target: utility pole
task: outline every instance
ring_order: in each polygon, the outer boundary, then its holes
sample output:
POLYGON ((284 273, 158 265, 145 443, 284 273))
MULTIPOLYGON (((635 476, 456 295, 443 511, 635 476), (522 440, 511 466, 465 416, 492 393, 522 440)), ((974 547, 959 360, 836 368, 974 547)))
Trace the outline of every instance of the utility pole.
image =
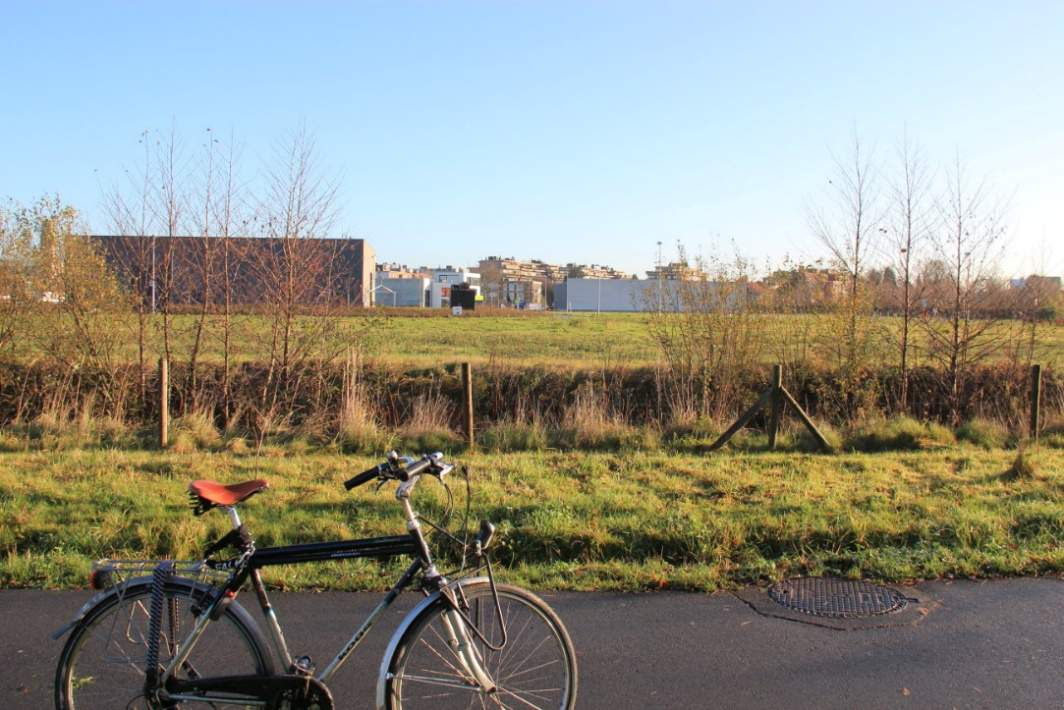
POLYGON ((663 309, 662 276, 662 242, 658 239, 657 244, 656 266, 655 268, 657 277, 658 295, 658 310, 660 313, 663 309))

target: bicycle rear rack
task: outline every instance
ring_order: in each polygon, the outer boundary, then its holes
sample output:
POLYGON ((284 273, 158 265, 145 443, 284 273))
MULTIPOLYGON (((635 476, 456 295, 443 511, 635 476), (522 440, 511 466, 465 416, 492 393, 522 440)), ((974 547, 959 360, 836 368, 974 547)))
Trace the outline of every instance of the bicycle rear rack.
POLYGON ((116 587, 124 587, 133 579, 151 576, 157 567, 164 562, 172 562, 172 576, 183 577, 211 585, 224 581, 228 577, 226 572, 213 569, 202 560, 181 560, 173 561, 158 559, 101 559, 93 563, 90 575, 90 587, 94 590, 99 591, 116 587))

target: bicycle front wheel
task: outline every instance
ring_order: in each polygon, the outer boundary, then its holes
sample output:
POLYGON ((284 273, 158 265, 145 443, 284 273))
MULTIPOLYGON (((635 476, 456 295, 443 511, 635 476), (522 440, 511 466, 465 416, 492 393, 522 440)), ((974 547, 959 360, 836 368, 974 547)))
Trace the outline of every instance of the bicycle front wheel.
POLYGON ((424 610, 403 635, 391 659, 385 687, 386 706, 392 710, 495 708, 569 710, 575 706, 577 687, 577 665, 574 649, 566 629, 553 610, 537 596, 523 589, 507 585, 497 585, 499 600, 498 611, 488 582, 478 582, 463 586, 459 599, 467 601, 466 616, 481 633, 461 629, 464 623, 443 599, 424 610), (463 641, 470 642, 476 661, 496 686, 493 692, 484 692, 469 661, 459 648, 463 641))
MULTIPOLYGON (((55 701, 58 710, 146 709, 155 707, 144 696, 145 668, 150 610, 151 582, 132 582, 126 588, 117 588, 90 610, 72 632, 62 652, 56 676, 55 701)), ((232 603, 217 621, 211 623, 197 642, 189 658, 176 673, 177 677, 187 679, 212 676, 252 674, 265 675, 272 673, 272 662, 256 624, 238 604, 232 603)), ((159 654, 160 665, 165 668, 196 619, 191 608, 207 594, 205 588, 189 580, 174 579, 165 588, 159 654)), ((243 707, 240 703, 212 705, 216 707, 243 707)), ((181 703, 167 707, 185 707, 181 703)))

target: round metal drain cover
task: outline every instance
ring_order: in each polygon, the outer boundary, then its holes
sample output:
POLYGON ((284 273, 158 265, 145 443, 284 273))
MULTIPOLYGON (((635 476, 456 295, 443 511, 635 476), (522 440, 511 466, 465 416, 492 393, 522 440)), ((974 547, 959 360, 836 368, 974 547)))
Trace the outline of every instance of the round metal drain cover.
POLYGON ((827 578, 799 578, 780 582, 770 588, 768 594, 776 602, 790 609, 806 614, 823 617, 847 618, 879 615, 901 610, 907 605, 908 599, 896 590, 866 582, 827 578))

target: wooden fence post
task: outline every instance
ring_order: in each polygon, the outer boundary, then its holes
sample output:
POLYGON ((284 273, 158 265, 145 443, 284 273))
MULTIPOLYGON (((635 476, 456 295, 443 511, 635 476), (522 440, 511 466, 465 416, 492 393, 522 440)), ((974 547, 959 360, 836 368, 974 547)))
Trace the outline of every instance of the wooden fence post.
POLYGON ((158 435, 160 448, 166 448, 168 444, 169 414, 169 380, 168 363, 165 358, 160 358, 158 367, 159 407, 159 418, 158 422, 159 426, 158 435))
POLYGON ((1029 435, 1032 440, 1037 440, 1039 434, 1040 424, 1041 392, 1041 382, 1042 376, 1040 363, 1031 365, 1030 384, 1030 406, 1029 435))
POLYGON ((745 412, 723 433, 708 447, 708 451, 714 451, 720 448, 741 429, 749 424, 756 415, 767 406, 771 408, 769 418, 769 447, 774 449, 780 421, 785 407, 789 406, 797 415, 824 452, 832 452, 833 448, 816 426, 810 417, 782 384, 782 365, 774 365, 771 385, 764 390, 755 404, 745 412))
POLYGON ((473 394, 471 365, 468 361, 461 364, 461 372, 463 391, 463 410, 464 432, 466 436, 467 444, 470 449, 475 447, 474 415, 473 404, 473 394))
POLYGON ((782 391, 782 365, 774 364, 772 374, 772 396, 770 414, 768 428, 768 446, 771 451, 776 449, 777 436, 781 420, 784 402, 782 391))

